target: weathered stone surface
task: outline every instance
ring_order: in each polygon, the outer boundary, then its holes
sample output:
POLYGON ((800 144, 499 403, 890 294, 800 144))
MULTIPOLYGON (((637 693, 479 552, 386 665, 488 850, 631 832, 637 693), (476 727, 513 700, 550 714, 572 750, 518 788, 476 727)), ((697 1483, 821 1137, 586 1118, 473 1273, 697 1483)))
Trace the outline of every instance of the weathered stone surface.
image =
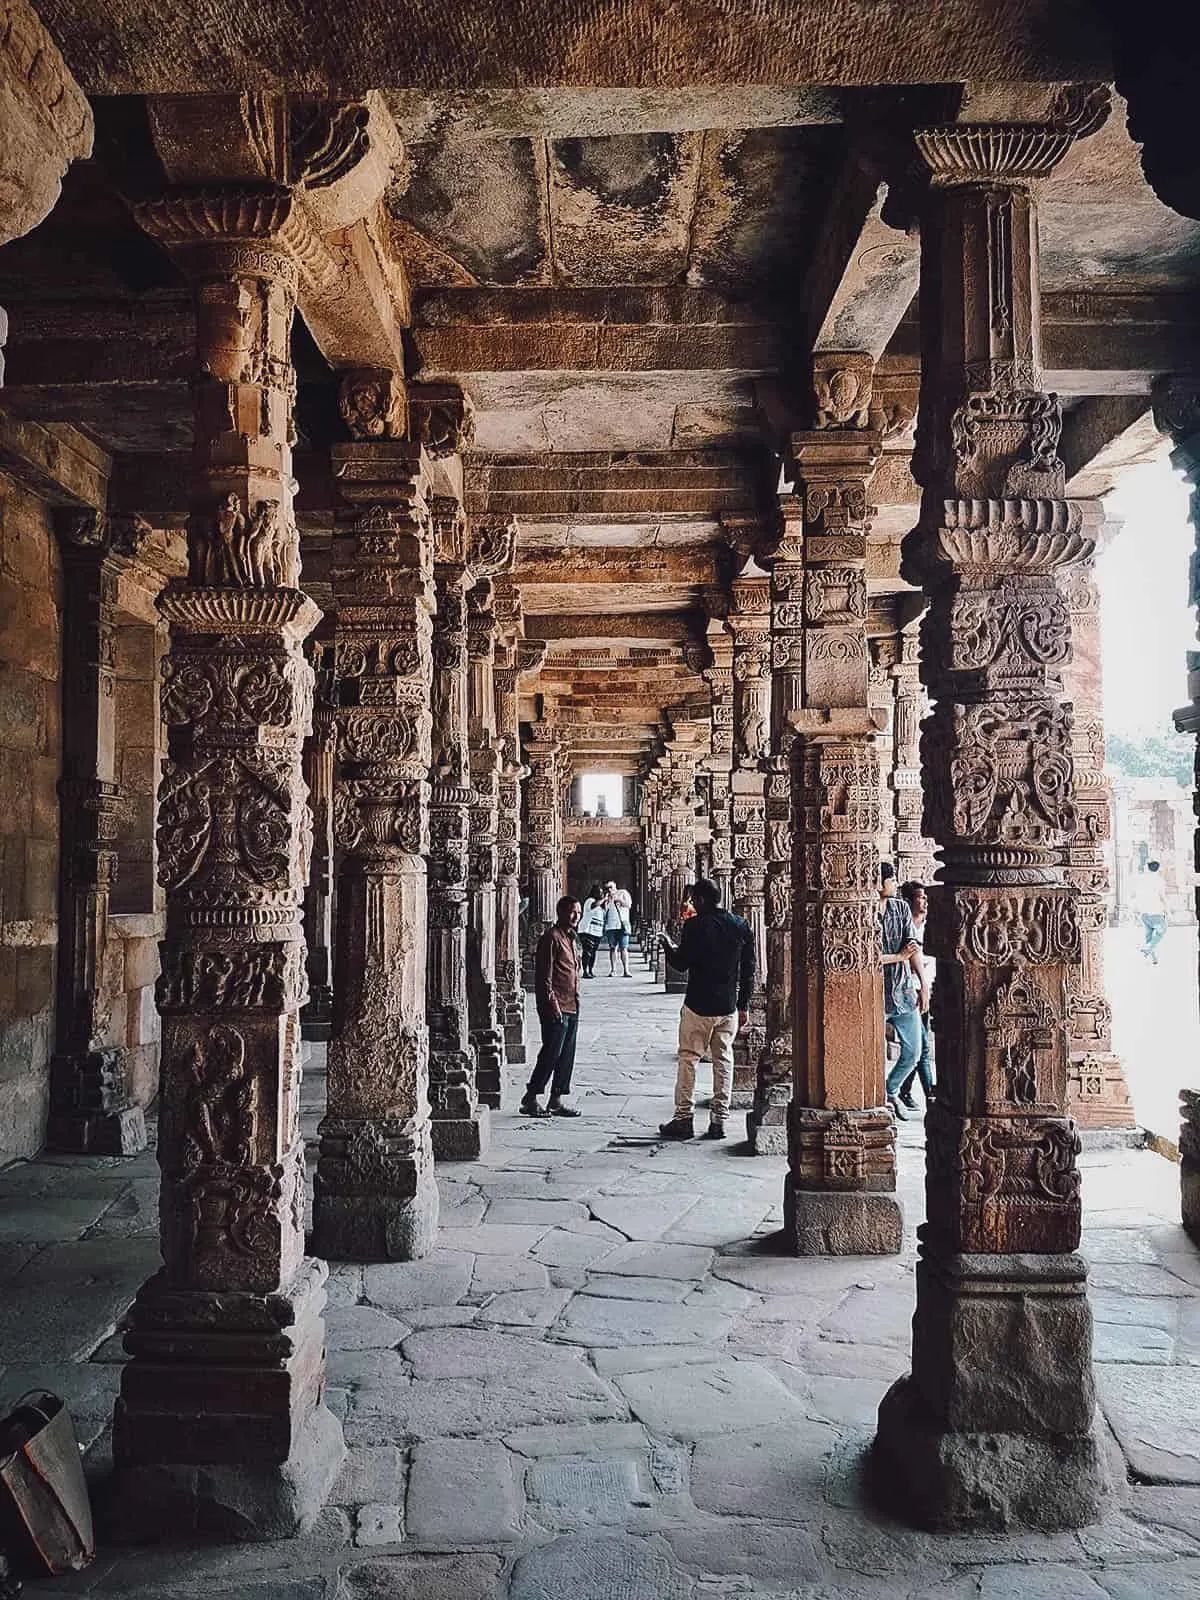
POLYGON ((743 1429, 749 1426, 770 1427, 789 1417, 799 1424, 805 1419, 804 1407, 778 1380, 757 1366, 730 1360, 722 1365, 690 1366, 619 1375, 614 1379, 634 1413, 650 1430, 689 1440, 743 1429))
POLYGON ((454 1304, 466 1294, 471 1284, 472 1258, 456 1251, 437 1250, 422 1261, 367 1266, 364 1273, 363 1292, 367 1301, 388 1311, 405 1311, 409 1309, 454 1304))
POLYGON ((549 1229, 550 1225, 494 1225, 486 1223, 470 1228, 445 1228, 440 1237, 445 1248, 459 1252, 511 1257, 523 1254, 532 1249, 549 1229))
POLYGON ((614 1231, 607 1237, 598 1237, 590 1233, 580 1233, 555 1228, 539 1241, 534 1251, 536 1258, 550 1266, 578 1269, 584 1269, 600 1263, 622 1240, 622 1235, 614 1231))
POLYGON ((597 1524, 624 1525, 628 1519, 633 1499, 638 1493, 638 1477, 633 1460, 557 1460, 527 1468, 525 1485, 532 1515, 545 1526, 553 1528, 573 1528, 597 1524))
POLYGON ((572 1299, 556 1326, 555 1337, 568 1342, 597 1347, 671 1343, 687 1345, 722 1339, 728 1334, 731 1323, 729 1316, 718 1311, 653 1302, 619 1301, 579 1293, 572 1299))
POLYGON ((481 1255, 476 1257, 471 1286, 473 1294, 479 1295, 504 1291, 536 1291, 548 1289, 550 1280, 546 1266, 523 1256, 517 1257, 481 1255))
POLYGON ((817 1423, 796 1420, 788 1423, 727 1432, 699 1439, 694 1450, 691 1471, 691 1496, 698 1507, 718 1515, 756 1517, 785 1522, 817 1520, 822 1514, 827 1461, 838 1437, 833 1429, 817 1423))
POLYGON ((370 1503, 359 1506, 356 1517, 354 1539, 355 1544, 361 1547, 383 1546, 401 1543, 404 1538, 403 1508, 400 1504, 370 1503))
POLYGON ((690 1285, 686 1280, 653 1278, 638 1275, 624 1276, 612 1275, 606 1272, 591 1272, 585 1275, 588 1294, 608 1298, 682 1303, 689 1293, 690 1285))
POLYGON ((799 1254, 867 1256, 893 1254, 900 1250, 903 1237, 903 1214, 897 1199, 891 1194, 839 1194, 798 1190, 789 1187, 786 1193, 785 1232, 793 1249, 799 1254))
POLYGON ((360 1505, 368 1503, 403 1506, 405 1490, 405 1468, 402 1453, 394 1446, 361 1446, 349 1450, 330 1497, 332 1505, 360 1505))
POLYGON ((346 1415, 345 1433, 349 1444, 385 1444, 455 1435, 503 1435, 520 1428, 548 1424, 577 1424, 595 1420, 622 1419, 627 1413, 624 1404, 602 1380, 581 1365, 576 1370, 552 1375, 540 1368, 527 1375, 515 1375, 505 1382, 452 1379, 422 1380, 390 1390, 365 1390, 356 1396, 346 1415))
POLYGON ((497 1600, 502 1563, 499 1556, 480 1554, 430 1555, 412 1554, 371 1561, 342 1570, 337 1580, 336 1600, 395 1600, 398 1595, 407 1600, 497 1600))
POLYGON ((1170 1484, 1200 1484, 1200 1369, 1194 1366, 1172 1367, 1111 1363, 1098 1370, 1098 1389, 1102 1407, 1135 1473, 1145 1482, 1170 1484))
POLYGON ((693 1584, 678 1568, 667 1546, 658 1538, 570 1536, 528 1553, 517 1564, 510 1589, 511 1600, 559 1600, 568 1595, 575 1600, 687 1600, 693 1584))
POLYGON ((413 1452, 407 1506, 408 1527, 413 1537, 431 1543, 483 1543, 512 1540, 520 1507, 508 1451, 499 1443, 446 1438, 419 1444, 413 1452))
POLYGON ((328 1314, 328 1326, 339 1347, 345 1350, 389 1350, 397 1348, 411 1330, 395 1318, 372 1306, 363 1305, 331 1309, 328 1314))
POLYGON ((802 1529, 770 1527, 760 1523, 738 1523, 727 1517, 712 1525, 670 1531, 667 1536, 678 1560, 685 1568, 707 1574, 744 1575, 761 1583, 787 1584, 790 1592, 804 1592, 805 1586, 833 1576, 820 1558, 818 1543, 812 1533, 802 1529))
POLYGON ((479 1323, 541 1329, 549 1327, 557 1318, 570 1298, 570 1291, 559 1289, 521 1290, 495 1295, 480 1311, 478 1319, 479 1323))
POLYGON ((488 1211, 488 1225, 531 1225, 562 1226, 572 1221, 587 1221, 589 1214, 587 1206, 577 1201, 558 1199, 520 1198, 498 1198, 493 1200, 488 1211))
POLYGON ((698 1246, 683 1244, 660 1244, 630 1243, 615 1250, 604 1259, 604 1273, 612 1275, 642 1276, 663 1279, 693 1280, 704 1275, 713 1258, 711 1250, 698 1246))
POLYGON ((639 1452, 646 1449, 648 1442, 645 1430, 640 1424, 599 1422, 581 1427, 553 1426, 522 1429, 506 1436, 504 1442, 510 1450, 528 1457, 555 1456, 586 1456, 615 1453, 620 1451, 639 1452))

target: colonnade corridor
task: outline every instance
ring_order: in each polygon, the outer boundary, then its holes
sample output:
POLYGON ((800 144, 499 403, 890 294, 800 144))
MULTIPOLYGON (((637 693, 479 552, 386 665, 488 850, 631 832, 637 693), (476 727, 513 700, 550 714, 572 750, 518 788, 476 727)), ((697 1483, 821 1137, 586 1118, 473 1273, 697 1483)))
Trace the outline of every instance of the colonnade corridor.
MULTIPOLYGON (((1083 1151, 1084 1251, 1090 1262, 1099 1391, 1117 1488, 1100 1522, 1076 1532, 1001 1538, 922 1534, 869 1508, 863 1480, 881 1396, 909 1366, 916 1225, 922 1215, 923 1131, 918 1119, 899 1126, 898 1186, 907 1224, 899 1256, 798 1258, 777 1252, 785 1158, 748 1155, 738 1138, 665 1147, 650 1137, 670 1109, 678 996, 664 994, 636 952, 630 977, 584 983, 573 1120, 520 1118, 515 1109, 526 1069, 511 1068, 489 1150, 476 1162, 438 1164, 441 1228, 434 1252, 415 1263, 330 1266, 327 1403, 343 1419, 348 1457, 313 1529, 280 1543, 125 1550, 107 1545, 86 1573, 36 1586, 31 1594, 294 1600, 693 1600, 729 1596, 915 1597, 1195 1595, 1200 1587, 1200 1253, 1177 1227, 1177 1169, 1152 1153, 1120 1144, 1083 1151)), ((66 1396, 78 1425, 101 1512, 124 1309, 157 1260, 157 1173, 152 1151, 129 1159, 48 1155, 0 1173, 0 1393, 5 1401, 43 1384, 66 1396)), ((324 1090, 323 1045, 309 1046, 301 1113, 312 1166, 324 1090)))

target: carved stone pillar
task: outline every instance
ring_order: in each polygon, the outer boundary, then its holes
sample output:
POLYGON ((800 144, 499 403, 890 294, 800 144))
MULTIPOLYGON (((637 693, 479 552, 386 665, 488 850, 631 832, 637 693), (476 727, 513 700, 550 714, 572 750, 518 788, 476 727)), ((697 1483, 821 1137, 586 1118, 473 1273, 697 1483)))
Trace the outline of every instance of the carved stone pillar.
MULTIPOLYGON (((1154 421, 1170 438, 1174 447, 1170 461, 1192 487, 1190 516, 1196 536, 1197 552, 1193 557, 1193 574, 1200 569, 1200 372, 1161 377, 1153 387, 1154 421)), ((1200 1246, 1200 1094, 1186 1090, 1181 1091, 1181 1205, 1183 1226, 1193 1240, 1200 1246)), ((1188 685, 1191 701, 1174 714, 1176 729, 1198 738, 1197 787, 1193 802, 1196 815, 1200 819, 1200 652, 1188 652, 1188 685)), ((1193 601, 1198 599, 1193 575, 1193 601)), ((1198 829, 1196 850, 1200 853, 1200 833, 1198 829)), ((1200 891, 1196 906, 1200 912, 1200 891)))
POLYGON ((1081 964, 1067 975, 1068 1061, 1067 1108, 1082 1128, 1133 1127, 1137 1121, 1120 1060, 1113 1052, 1111 1032, 1112 1012, 1105 993, 1104 952, 1110 882, 1107 854, 1111 837, 1111 791, 1104 769, 1105 754, 1100 637, 1099 594, 1089 563, 1080 563, 1065 574, 1064 595, 1071 617, 1072 658, 1063 669, 1064 691, 1072 705, 1074 720, 1072 746, 1078 826, 1065 851, 1066 882, 1077 890, 1076 913, 1080 932, 1081 964))
POLYGON ((519 910, 522 845, 521 785, 528 772, 521 759, 519 708, 521 678, 539 671, 548 649, 545 642, 529 641, 513 637, 504 649, 504 663, 496 668, 494 675, 498 734, 502 742, 497 829, 497 994, 504 1032, 506 1059, 515 1065, 527 1060, 519 910))
POLYGON ((328 1092, 314 1188, 313 1244, 336 1259, 411 1260, 428 1252, 436 1235, 438 1204, 433 1174, 428 1097, 428 1034, 425 1018, 427 889, 424 854, 428 837, 432 592, 428 462, 418 445, 403 441, 404 409, 392 379, 380 379, 372 406, 362 382, 350 375, 343 389, 343 415, 359 438, 332 449, 332 467, 340 498, 330 567, 334 636, 331 694, 338 710, 333 829, 340 852, 336 896, 333 1032, 328 1054, 328 1092))
POLYGON ((525 834, 529 841, 523 851, 528 867, 528 928, 524 977, 525 987, 533 990, 533 955, 541 935, 555 921, 555 906, 561 891, 561 826, 559 797, 561 744, 554 724, 543 719, 533 723, 526 750, 529 775, 526 781, 525 834))
POLYGON ((732 639, 722 620, 712 619, 706 633, 712 663, 702 672, 710 688, 711 720, 710 754, 705 764, 710 774, 711 876, 721 892, 721 904, 728 907, 731 903, 732 873, 730 782, 733 763, 733 706, 732 639))
POLYGON ((57 520, 63 572, 62 777, 59 787, 61 827, 59 929, 57 964, 56 1049, 51 1061, 51 1102, 45 1142, 51 1149, 89 1154, 132 1155, 146 1147, 143 1110, 130 1101, 127 1054, 123 1047, 105 1044, 109 1019, 105 1007, 109 896, 118 861, 114 846, 122 799, 115 777, 114 612, 119 571, 135 553, 146 527, 135 519, 87 512, 60 514, 57 520))
MULTIPOLYGON (((471 578, 463 560, 439 560, 436 565, 437 608, 433 632, 433 755, 430 824, 428 1015, 430 1031, 430 1089, 434 1156, 440 1160, 476 1159, 487 1145, 490 1128, 489 1107, 479 1105, 475 1079, 476 1063, 470 1035, 467 986, 467 937, 471 786, 467 729, 467 633, 466 594, 471 578)), ((463 545, 466 531, 456 502, 435 519, 439 556, 463 545)))
POLYGON ((209 1537, 274 1538, 310 1524, 345 1454, 339 1423, 323 1404, 325 1266, 304 1256, 304 1147, 299 1128, 300 1008, 306 996, 301 911, 312 837, 300 756, 312 714, 312 674, 301 647, 320 613, 299 587, 299 543, 293 511, 291 330, 300 253, 308 228, 288 189, 178 191, 137 208, 141 224, 172 249, 194 287, 196 322, 187 578, 169 582, 157 603, 172 632, 161 703, 169 742, 159 795, 157 869, 168 900, 158 997, 162 1018, 159 1143, 162 1268, 141 1288, 127 1321, 125 1366, 114 1420, 115 1506, 122 1533, 154 1539, 200 1529, 209 1537))
POLYGON ((1036 188, 1080 134, 1099 126, 1096 101, 1070 89, 1060 99, 1065 126, 950 126, 917 133, 917 146, 933 177, 921 224, 922 424, 914 470, 924 492, 919 523, 904 545, 904 574, 923 585, 930 603, 922 628, 922 676, 934 706, 922 735, 926 830, 941 850, 941 882, 931 890, 926 948, 939 961, 933 1000, 939 1071, 939 1096, 927 1115, 927 1212, 918 1267, 912 1374, 895 1385, 881 1404, 877 1442, 880 1492, 893 1484, 898 1508, 923 1524, 936 1527, 1076 1526, 1095 1519, 1105 1475, 1097 1439, 1085 1262, 1081 1257, 1077 1129, 1066 1113, 1068 1030, 1065 995, 1081 963, 1076 891, 1064 881, 1063 852, 1076 832, 1072 715, 1061 677, 1071 658, 1071 623, 1062 574, 1093 551, 1080 506, 1066 499, 1058 400, 1044 391, 1040 355, 1036 188))
POLYGON ((497 896, 500 746, 495 723, 494 671, 497 624, 490 579, 483 578, 468 593, 468 707, 472 804, 470 816, 469 899, 467 959, 468 1009, 479 1099, 488 1107, 499 1106, 505 1058, 504 1035, 500 1024, 496 975, 497 896))
POLYGON ((329 697, 332 687, 333 644, 321 644, 314 653, 316 684, 312 734, 305 744, 305 771, 313 829, 313 847, 310 874, 304 905, 304 927, 307 951, 308 1001, 302 1012, 302 1034, 307 1040, 322 1041, 330 1039, 333 1013, 333 798, 337 734, 335 712, 329 697))
POLYGON ((771 571, 771 752, 766 764, 766 867, 764 888, 766 956, 764 980, 766 996, 765 1043, 758 1062, 754 1107, 746 1118, 751 1150, 762 1155, 787 1153, 787 1107, 791 1097, 792 1059, 792 790, 789 755, 793 737, 791 714, 803 704, 804 617, 803 612, 803 526, 799 504, 790 496, 782 500, 783 528, 773 556, 771 571))
POLYGON ((804 707, 794 714, 794 1096, 789 1112, 789 1172, 785 1185, 785 1230, 800 1253, 879 1254, 900 1249, 903 1219, 895 1197, 894 1127, 884 1097, 884 1024, 877 903, 878 839, 882 824, 877 737, 879 717, 869 709, 866 582, 867 486, 879 454, 879 435, 868 428, 837 427, 794 435, 791 446, 803 499, 804 707))
POLYGON ((766 1042, 764 977, 766 961, 765 916, 765 782, 763 763, 769 753, 771 720, 770 576, 751 557, 733 583, 727 623, 733 636, 734 730, 731 793, 732 911, 748 920, 755 937, 756 977, 748 1028, 740 1029, 734 1045, 733 1108, 749 1108, 754 1102, 760 1059, 766 1042))
POLYGON ((923 833, 920 758, 920 729, 928 704, 920 680, 918 633, 907 628, 896 635, 897 652, 889 668, 893 688, 892 721, 893 730, 892 763, 887 785, 890 792, 892 832, 890 851, 899 882, 916 881, 928 885, 933 878, 935 863, 933 842, 923 833))

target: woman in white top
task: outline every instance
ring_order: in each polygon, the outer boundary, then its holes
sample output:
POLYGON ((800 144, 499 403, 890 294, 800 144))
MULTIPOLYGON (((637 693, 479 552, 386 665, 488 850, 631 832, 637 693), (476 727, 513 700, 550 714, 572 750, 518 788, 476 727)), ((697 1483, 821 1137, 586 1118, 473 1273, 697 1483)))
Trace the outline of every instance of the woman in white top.
POLYGON ((599 883, 593 883, 583 904, 578 929, 579 936, 583 948, 582 973, 583 978, 594 978, 594 967, 596 955, 603 938, 604 926, 603 892, 599 883))
POLYGON ((919 954, 912 959, 912 966, 920 986, 920 1009, 922 1025, 922 1046, 917 1064, 900 1088, 898 1097, 901 1103, 911 1109, 917 1109, 912 1097, 912 1085, 919 1074, 926 1104, 935 1098, 936 1093, 931 1063, 931 1048, 929 1018, 929 1002, 933 971, 937 965, 924 956, 924 938, 928 905, 926 893, 923 885, 915 881, 903 883, 899 892, 909 905, 912 914, 913 936, 919 947, 919 954))
POLYGON ((610 967, 609 976, 614 976, 616 957, 619 952, 623 976, 629 978, 628 951, 630 939, 630 910, 632 901, 628 891, 618 889, 615 882, 606 883, 603 905, 603 929, 610 956, 610 967))

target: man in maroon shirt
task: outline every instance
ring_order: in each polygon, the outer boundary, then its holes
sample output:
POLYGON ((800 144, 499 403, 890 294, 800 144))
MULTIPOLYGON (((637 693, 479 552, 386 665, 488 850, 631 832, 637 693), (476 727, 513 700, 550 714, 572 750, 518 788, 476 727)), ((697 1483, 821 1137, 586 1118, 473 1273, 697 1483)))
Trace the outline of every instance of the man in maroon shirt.
POLYGON ((542 934, 535 955, 535 997, 542 1034, 542 1045, 520 1106, 522 1116, 579 1116, 579 1110, 562 1104, 562 1097, 569 1094, 574 1063, 578 1023, 580 964, 575 935, 580 916, 580 902, 566 895, 556 903, 556 923, 542 934), (551 1089, 547 1110, 541 1108, 537 1098, 549 1082, 551 1089))

